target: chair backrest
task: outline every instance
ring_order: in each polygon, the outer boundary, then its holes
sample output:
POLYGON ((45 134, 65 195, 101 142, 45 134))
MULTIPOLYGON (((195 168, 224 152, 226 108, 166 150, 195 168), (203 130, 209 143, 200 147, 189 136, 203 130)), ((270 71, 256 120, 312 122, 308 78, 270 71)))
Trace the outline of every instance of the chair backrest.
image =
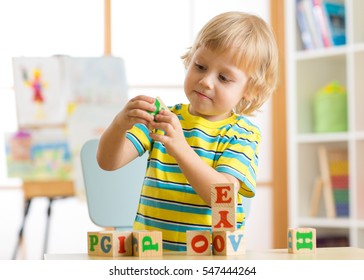
POLYGON ((114 171, 106 171, 100 168, 96 159, 96 154, 99 141, 95 139, 87 141, 82 147, 80 155, 85 188, 89 215, 92 222, 101 227, 114 227, 120 229, 131 229, 134 221, 140 196, 141 189, 147 164, 147 154, 137 158, 124 167, 114 171))

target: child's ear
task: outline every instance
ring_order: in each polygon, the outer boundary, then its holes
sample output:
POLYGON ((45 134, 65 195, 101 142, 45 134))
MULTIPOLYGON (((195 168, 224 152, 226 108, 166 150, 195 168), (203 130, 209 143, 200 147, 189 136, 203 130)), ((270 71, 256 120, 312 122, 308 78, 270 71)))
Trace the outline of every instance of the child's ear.
POLYGON ((245 99, 245 102, 249 103, 253 102, 256 98, 256 95, 254 90, 253 89, 252 84, 248 82, 245 86, 243 94, 243 99, 245 99))
POLYGON ((250 103, 251 102, 253 98, 252 94, 248 93, 250 92, 246 90, 243 94, 242 102, 246 103, 250 103))

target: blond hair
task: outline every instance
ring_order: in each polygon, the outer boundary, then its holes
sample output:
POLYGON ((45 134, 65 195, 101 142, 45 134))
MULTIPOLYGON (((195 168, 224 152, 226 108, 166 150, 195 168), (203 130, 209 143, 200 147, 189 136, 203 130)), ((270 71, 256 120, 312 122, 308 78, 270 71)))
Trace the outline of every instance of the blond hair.
POLYGON ((195 52, 202 46, 219 53, 230 52, 233 56, 236 62, 236 66, 247 74, 248 80, 243 99, 236 105, 235 112, 239 114, 250 115, 262 106, 276 88, 278 79, 278 51, 273 33, 265 21, 257 16, 241 12, 227 12, 216 16, 209 21, 199 32, 195 41, 191 48, 181 57, 187 69, 195 52))

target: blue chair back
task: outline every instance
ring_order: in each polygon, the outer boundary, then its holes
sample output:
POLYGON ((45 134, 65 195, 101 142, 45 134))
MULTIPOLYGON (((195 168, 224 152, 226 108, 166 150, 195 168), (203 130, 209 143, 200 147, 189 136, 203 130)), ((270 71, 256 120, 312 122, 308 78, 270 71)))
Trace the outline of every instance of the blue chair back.
POLYGON ((96 156, 99 139, 93 139, 87 141, 82 147, 80 156, 89 215, 93 223, 102 227, 114 227, 117 229, 131 229, 135 218, 141 190, 147 164, 147 153, 131 162, 127 165, 115 171, 106 171, 100 168, 97 162, 96 156))

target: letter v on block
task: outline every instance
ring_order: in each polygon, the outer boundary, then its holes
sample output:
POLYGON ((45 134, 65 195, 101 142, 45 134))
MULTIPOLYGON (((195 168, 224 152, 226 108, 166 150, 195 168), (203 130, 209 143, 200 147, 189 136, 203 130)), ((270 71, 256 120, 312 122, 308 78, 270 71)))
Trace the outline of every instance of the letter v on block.
POLYGON ((234 234, 228 235, 228 239, 229 239, 231 245, 234 252, 237 252, 239 248, 239 245, 242 244, 243 236, 243 232, 235 231, 234 234))
POLYGON ((241 255, 245 254, 245 243, 244 232, 240 230, 237 230, 232 232, 228 231, 214 231, 213 234, 213 254, 216 255, 226 255, 224 256, 233 255, 241 255))

